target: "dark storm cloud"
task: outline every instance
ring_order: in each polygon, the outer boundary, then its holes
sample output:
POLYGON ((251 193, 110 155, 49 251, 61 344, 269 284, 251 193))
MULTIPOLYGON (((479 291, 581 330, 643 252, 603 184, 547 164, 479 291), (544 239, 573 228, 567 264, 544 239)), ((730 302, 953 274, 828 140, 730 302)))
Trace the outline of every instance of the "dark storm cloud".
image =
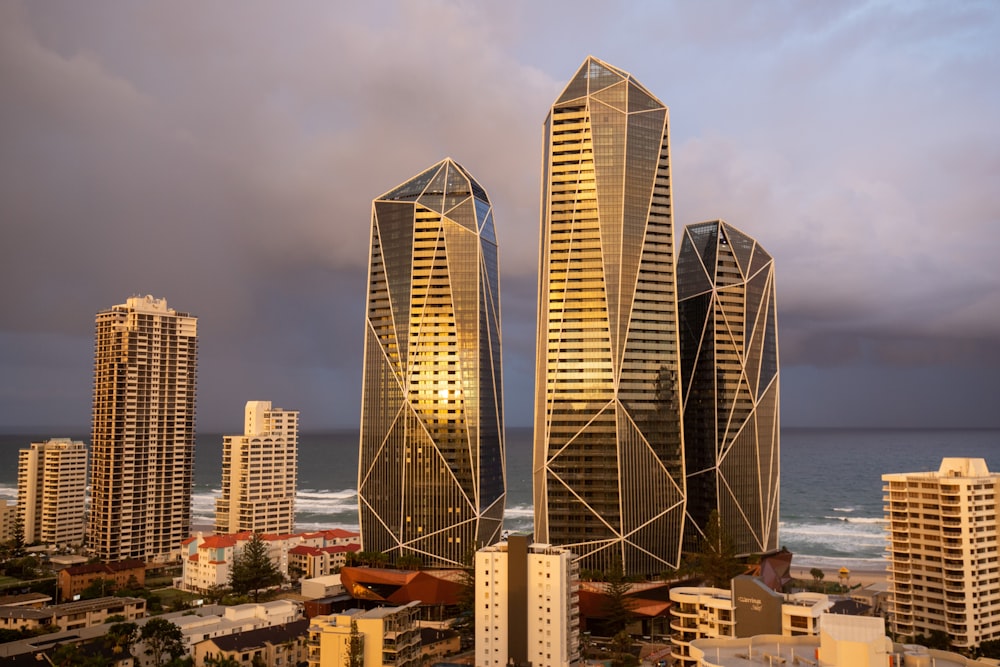
MULTIPOLYGON (((759 239, 776 259, 786 395, 785 423, 866 423, 880 413, 901 423, 914 413, 934 421, 934 396, 923 399, 928 409, 911 413, 833 400, 851 376, 888 388, 920 376, 995 396, 985 369, 1000 370, 995 348, 1000 336, 1000 195, 995 185, 1000 167, 999 11, 988 4, 797 3, 632 3, 623 9, 603 3, 475 3, 432 1, 395 3, 53 3, 0 5, 0 206, 4 215, 0 255, 0 425, 86 425, 93 314, 136 293, 151 293, 200 318, 199 425, 209 429, 238 427, 243 401, 262 398, 302 411, 306 428, 358 423, 362 321, 371 199, 448 155, 465 165, 488 189, 496 210, 501 248, 505 376, 509 424, 531 423, 541 123, 554 97, 589 52, 629 71, 671 107, 676 224, 721 217, 759 239)), ((940 418, 941 423, 964 424, 960 400, 940 418)))

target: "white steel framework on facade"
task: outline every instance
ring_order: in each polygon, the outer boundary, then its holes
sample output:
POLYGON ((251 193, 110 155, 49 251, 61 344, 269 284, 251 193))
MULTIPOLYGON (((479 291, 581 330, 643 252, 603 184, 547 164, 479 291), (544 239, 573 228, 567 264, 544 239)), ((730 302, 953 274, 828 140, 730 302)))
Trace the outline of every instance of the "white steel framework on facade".
POLYGON ((590 56, 554 104, 544 124, 544 144, 535 403, 534 481, 535 539, 569 548, 578 556, 582 568, 606 570, 619 564, 628 574, 656 574, 679 564, 685 511, 683 444, 681 413, 667 108, 627 73, 590 56))
POLYGON ((498 260, 492 207, 484 189, 461 165, 448 158, 373 201, 365 344, 359 468, 359 510, 363 549, 395 556, 416 555, 428 566, 461 565, 470 550, 496 542, 500 538, 506 493, 502 389, 498 260))
POLYGON ((694 550, 703 534, 713 510, 718 512, 723 532, 732 539, 738 554, 769 552, 778 549, 780 465, 779 461, 779 370, 773 258, 752 238, 721 220, 686 226, 677 265, 683 391, 688 523, 685 550, 694 550))

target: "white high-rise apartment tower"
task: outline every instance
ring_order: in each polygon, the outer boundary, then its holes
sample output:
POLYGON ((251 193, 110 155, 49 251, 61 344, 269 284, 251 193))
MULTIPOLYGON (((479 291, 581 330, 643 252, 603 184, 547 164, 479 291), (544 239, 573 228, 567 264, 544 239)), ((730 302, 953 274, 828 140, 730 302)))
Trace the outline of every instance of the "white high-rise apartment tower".
POLYGON ((194 453, 197 352, 197 318, 168 308, 166 300, 148 296, 128 298, 127 302, 96 314, 91 459, 91 503, 88 521, 87 541, 94 554, 106 562, 126 559, 165 560, 179 550, 181 541, 190 535, 194 453))
POLYGON ((298 412, 272 408, 271 401, 250 401, 246 404, 244 434, 223 436, 222 496, 216 502, 216 533, 226 534, 244 531, 275 533, 290 533, 294 531, 297 470, 298 412))
POLYGON ((31 443, 30 447, 19 451, 18 484, 18 510, 22 522, 25 543, 41 542, 45 544, 64 546, 77 546, 83 543, 85 531, 84 511, 86 479, 87 451, 85 443, 64 438, 55 438, 42 442, 31 443))
POLYGON ((956 649, 970 649, 985 641, 1000 639, 1000 582, 998 530, 998 492, 1000 488, 1000 473, 990 473, 983 458, 944 458, 937 472, 883 474, 889 564, 890 622, 893 633, 910 640, 938 631, 946 634, 956 649))
POLYGON ((536 667, 566 667, 580 663, 579 611, 579 569, 570 550, 531 542, 527 536, 513 535, 506 541, 478 550, 475 556, 476 582, 476 665, 483 667, 495 665, 530 664, 536 667))

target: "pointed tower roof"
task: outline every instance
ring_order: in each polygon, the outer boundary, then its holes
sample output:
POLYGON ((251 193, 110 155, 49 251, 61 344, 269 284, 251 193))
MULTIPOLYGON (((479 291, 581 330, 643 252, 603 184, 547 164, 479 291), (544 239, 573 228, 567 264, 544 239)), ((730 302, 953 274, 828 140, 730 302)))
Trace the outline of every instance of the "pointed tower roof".
POLYGON ((576 73, 564 89, 555 104, 559 104, 590 95, 626 80, 660 106, 665 106, 629 73, 613 66, 593 56, 588 56, 576 73))

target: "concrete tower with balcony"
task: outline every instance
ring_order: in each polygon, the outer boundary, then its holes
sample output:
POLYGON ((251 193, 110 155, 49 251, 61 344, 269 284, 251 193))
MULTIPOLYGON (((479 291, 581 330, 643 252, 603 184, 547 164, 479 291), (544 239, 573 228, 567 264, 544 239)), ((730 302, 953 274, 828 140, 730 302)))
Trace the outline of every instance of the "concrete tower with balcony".
POLYGON ((998 527, 997 496, 1000 474, 990 472, 984 460, 977 458, 944 458, 937 472, 883 474, 886 524, 888 533, 890 599, 889 606, 891 630, 901 637, 911 639, 937 631, 946 633, 955 648, 966 649, 978 646, 981 642, 1000 638, 1000 563, 998 559, 998 527))

